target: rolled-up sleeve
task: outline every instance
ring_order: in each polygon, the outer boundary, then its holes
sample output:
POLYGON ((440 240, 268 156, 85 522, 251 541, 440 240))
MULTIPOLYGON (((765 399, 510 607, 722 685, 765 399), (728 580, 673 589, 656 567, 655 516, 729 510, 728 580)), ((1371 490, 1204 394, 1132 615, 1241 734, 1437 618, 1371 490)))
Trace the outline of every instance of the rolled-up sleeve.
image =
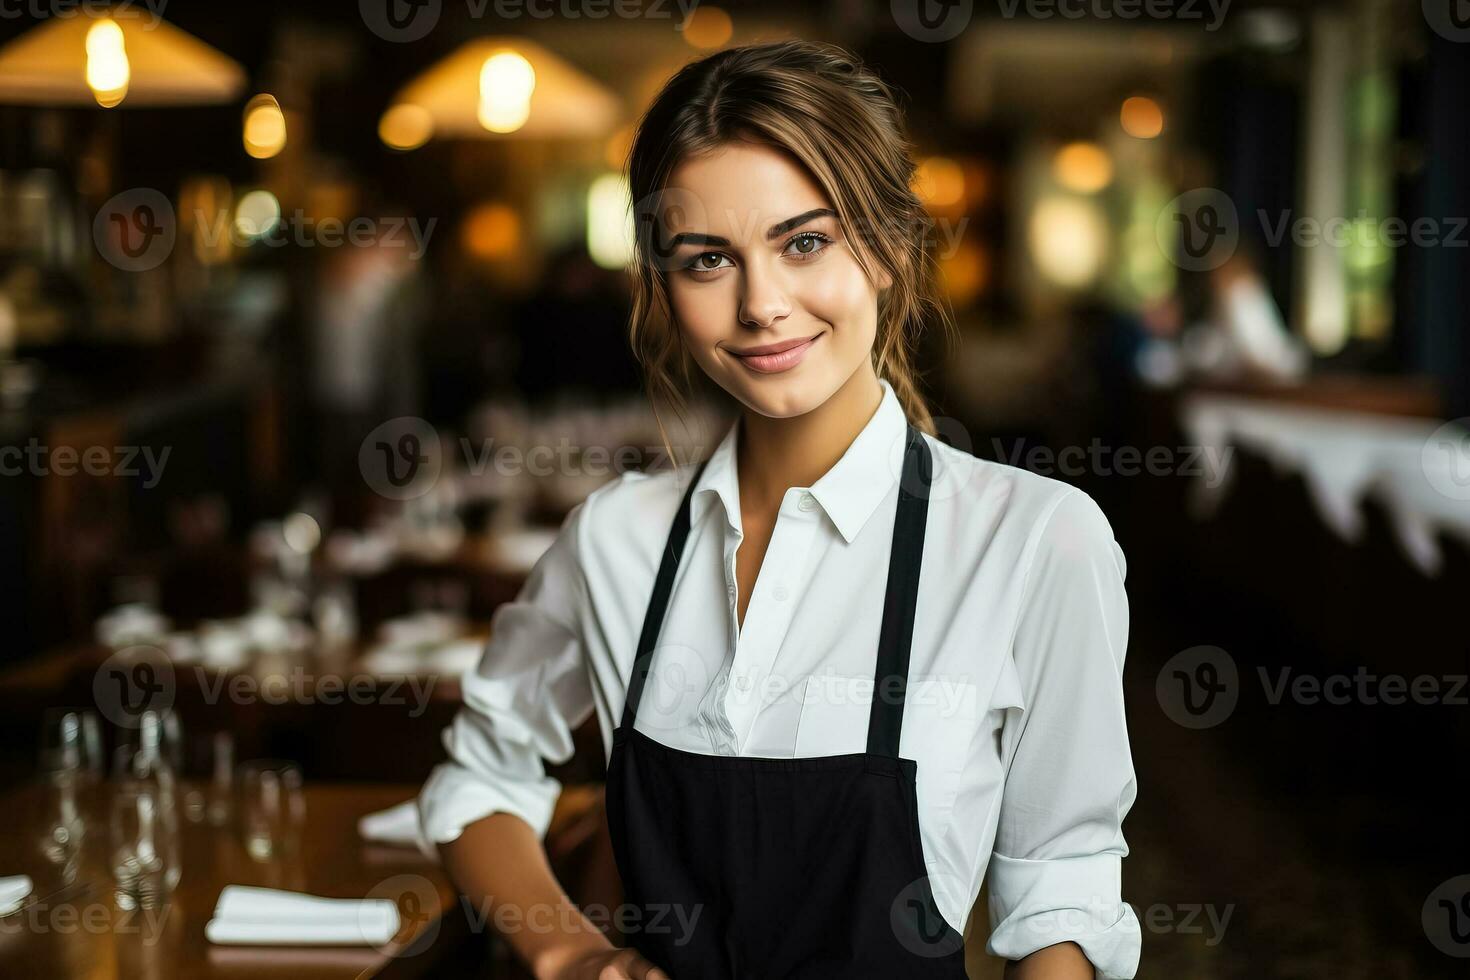
POLYGON ((572 731, 590 715, 594 705, 581 637, 587 593, 579 556, 578 536, 588 502, 584 501, 569 513, 551 546, 536 564, 516 598, 498 607, 492 617, 490 637, 476 668, 462 676, 463 705, 442 736, 449 758, 433 770, 418 796, 421 850, 433 857, 438 844, 456 839, 467 825, 494 812, 507 812, 522 817, 541 837, 546 834, 561 785, 545 773, 543 759, 564 763, 573 753, 572 731))
POLYGON ((1137 793, 1123 705, 1122 674, 1128 631, 1128 605, 1124 588, 1125 562, 1106 519, 1088 495, 1069 490, 1053 506, 1031 543, 1012 646, 1012 659, 1025 707, 1006 718, 1001 745, 1008 765, 989 877, 990 954, 1014 961, 1058 942, 1077 942, 1101 977, 1134 977, 1142 944, 1137 914, 1121 899, 1121 859, 1129 852, 1120 827, 1137 793))

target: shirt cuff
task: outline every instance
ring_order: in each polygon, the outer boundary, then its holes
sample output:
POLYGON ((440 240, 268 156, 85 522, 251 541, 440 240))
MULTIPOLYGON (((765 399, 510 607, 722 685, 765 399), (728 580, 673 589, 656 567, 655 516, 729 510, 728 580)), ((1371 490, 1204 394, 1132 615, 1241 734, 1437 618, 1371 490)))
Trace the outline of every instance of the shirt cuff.
POLYGON ((1141 927, 1132 907, 1121 901, 1121 855, 1104 853, 1048 860, 1022 860, 994 853, 989 868, 989 913, 992 929, 986 952, 1010 960, 1018 960, 1049 945, 1070 941, 1080 946, 1100 978, 1134 978, 1141 953, 1141 927))
POLYGON ((457 839, 467 825, 496 812, 507 812, 521 817, 535 832, 538 838, 545 838, 562 787, 557 780, 548 776, 532 781, 507 780, 490 783, 458 763, 448 762, 439 765, 433 770, 418 796, 419 824, 419 848, 427 856, 437 856, 437 845, 457 839))

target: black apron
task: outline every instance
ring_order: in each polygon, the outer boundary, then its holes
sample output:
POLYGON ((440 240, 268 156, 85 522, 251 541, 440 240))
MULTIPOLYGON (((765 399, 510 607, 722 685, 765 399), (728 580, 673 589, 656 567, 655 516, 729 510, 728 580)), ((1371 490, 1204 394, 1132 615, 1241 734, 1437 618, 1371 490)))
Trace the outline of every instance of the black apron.
POLYGON ((614 732, 606 788, 609 828, 626 901, 621 925, 631 945, 676 980, 777 980, 781 978, 965 978, 963 940, 937 910, 923 858, 916 795, 916 762, 898 756, 931 474, 930 452, 918 430, 909 425, 889 565, 866 752, 810 758, 770 758, 704 755, 669 747, 633 728, 636 712, 690 526, 690 499, 704 464, 689 484, 671 530, 645 618, 620 726, 614 732))

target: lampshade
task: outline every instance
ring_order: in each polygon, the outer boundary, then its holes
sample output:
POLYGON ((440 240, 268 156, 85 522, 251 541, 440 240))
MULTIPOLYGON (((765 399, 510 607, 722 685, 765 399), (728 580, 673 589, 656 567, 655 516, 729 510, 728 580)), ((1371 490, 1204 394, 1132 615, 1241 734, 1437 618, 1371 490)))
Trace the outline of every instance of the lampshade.
POLYGON ((114 17, 79 10, 75 16, 54 17, 0 49, 0 103, 58 106, 111 104, 128 107, 222 103, 236 99, 245 85, 246 73, 239 63, 176 27, 130 8, 114 17), (99 33, 109 49, 113 63, 110 74, 97 71, 99 33), (102 76, 116 78, 121 67, 121 86, 110 101, 104 101, 102 76), (116 24, 116 30, 105 25, 94 34, 100 22, 116 24), (89 33, 94 47, 89 55, 89 33), (89 80, 89 61, 94 72, 89 80))
POLYGON ((537 43, 518 37, 490 37, 469 42, 415 78, 394 96, 393 106, 415 105, 430 115, 434 135, 467 138, 596 138, 605 136, 616 126, 622 110, 618 99, 606 87, 537 43))

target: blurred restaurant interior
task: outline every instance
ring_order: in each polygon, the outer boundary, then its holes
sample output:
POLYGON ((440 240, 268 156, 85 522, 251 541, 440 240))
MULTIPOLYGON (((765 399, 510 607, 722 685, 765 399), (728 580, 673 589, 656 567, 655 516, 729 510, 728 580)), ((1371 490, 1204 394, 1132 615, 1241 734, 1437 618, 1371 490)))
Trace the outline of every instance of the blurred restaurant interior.
MULTIPOLYGON (((27 875, 33 890, 0 905, 0 973, 11 977, 521 975, 501 944, 453 913, 453 886, 408 842, 402 807, 445 751, 440 740, 500 605, 515 596, 571 507, 618 472, 668 465, 628 341, 631 221, 624 164, 638 114, 677 67, 721 47, 794 36, 849 48, 902 92, 944 290, 959 335, 926 337, 920 368, 945 442, 1078 485, 1099 501, 1127 558, 1131 629, 1125 683, 1139 798, 1127 820, 1123 892, 1145 926, 1139 977, 1453 977, 1470 950, 1470 853, 1462 800, 1470 643, 1457 631, 1470 589, 1470 124, 1470 20, 1457 0, 1024 0, 944 4, 851 0, 769 2, 88 3, 38 0, 0 10, 0 790, 0 877, 27 875), (226 884, 391 900, 416 931, 355 950, 214 942, 226 884), (124 885, 105 857, 128 831, 118 782, 146 755, 181 779, 164 822, 173 848, 160 879, 124 885), (107 910, 97 927, 57 925, 64 903, 107 910), (172 902, 156 933, 118 924, 172 902), (1223 693, 1202 712, 1184 677, 1223 693), (140 712, 137 691, 161 693, 166 710, 140 712)), ((603 744, 591 721, 578 734, 546 848, 574 900, 616 891, 602 812, 603 744)), ((681 459, 709 450, 729 417, 713 392, 668 432, 681 459)), ((993 978, 982 897, 966 932, 970 975, 993 978)))

